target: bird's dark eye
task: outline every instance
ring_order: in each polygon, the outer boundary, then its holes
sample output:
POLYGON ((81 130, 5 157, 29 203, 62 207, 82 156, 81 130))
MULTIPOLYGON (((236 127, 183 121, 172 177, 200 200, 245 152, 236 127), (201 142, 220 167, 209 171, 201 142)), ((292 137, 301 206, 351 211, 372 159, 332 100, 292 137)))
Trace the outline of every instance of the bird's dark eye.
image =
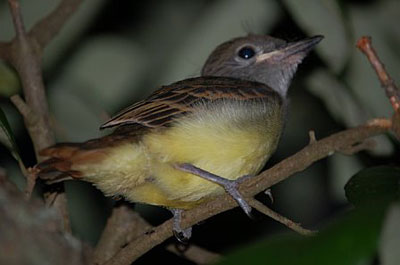
POLYGON ((238 56, 244 59, 248 59, 252 58, 255 54, 256 53, 254 49, 252 47, 246 46, 242 48, 238 51, 238 56))

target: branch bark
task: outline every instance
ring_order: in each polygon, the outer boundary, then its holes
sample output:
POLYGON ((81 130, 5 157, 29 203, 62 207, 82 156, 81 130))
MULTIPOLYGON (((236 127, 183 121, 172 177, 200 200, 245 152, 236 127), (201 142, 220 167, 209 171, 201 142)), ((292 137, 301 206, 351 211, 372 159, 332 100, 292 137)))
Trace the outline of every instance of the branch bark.
MULTIPOLYGON (((40 161, 39 151, 49 146, 54 144, 55 140, 49 121, 49 113, 43 80, 42 67, 41 63, 43 50, 47 44, 51 41, 67 20, 78 7, 82 0, 63 0, 55 10, 45 18, 37 23, 30 32, 26 32, 21 12, 20 5, 18 0, 8 0, 16 35, 10 42, 0 42, 0 58, 11 64, 19 74, 22 85, 26 103, 20 98, 14 97, 13 101, 23 117, 25 125, 32 140, 37 160, 40 161)), ((58 198, 54 198, 55 206, 64 218, 64 225, 67 231, 69 231, 69 221, 67 215, 67 207, 65 194, 59 194, 58 198)), ((31 191, 34 187, 28 178, 28 187, 31 191)))
MULTIPOLYGON (((115 207, 108 221, 100 239, 93 253, 93 263, 97 265, 102 265, 108 261, 126 245, 136 239, 144 233, 152 233, 153 226, 151 225, 137 213, 130 208, 122 204, 121 206, 115 207)), ((219 254, 209 251, 198 246, 192 245, 183 252, 178 251, 173 243, 165 247, 169 251, 177 255, 181 256, 198 264, 209 264, 217 260, 220 256, 219 254)))
POLYGON ((111 215, 107 222, 106 226, 97 245, 93 255, 93 260, 94 264, 103 264, 117 253, 122 247, 145 231, 149 230, 153 227, 130 208, 124 205, 118 207, 114 207, 111 215))
POLYGON ((35 123, 29 120, 31 116, 24 116, 24 121, 32 140, 37 158, 39 158, 38 152, 42 149, 51 145, 54 144, 54 136, 49 125, 49 117, 46 96, 42 77, 41 60, 41 51, 29 37, 26 32, 23 24, 19 2, 15 0, 9 0, 9 5, 13 20, 16 36, 11 42, 10 62, 17 71, 20 77, 23 88, 25 99, 27 104, 35 113, 39 118, 35 123), (29 125, 33 123, 37 124, 34 127, 29 125))
POLYGON ((318 231, 314 231, 303 228, 300 224, 296 223, 272 210, 259 201, 252 197, 247 199, 247 200, 251 207, 252 207, 258 211, 271 218, 283 224, 294 231, 300 234, 307 236, 315 234, 318 231))
POLYGON ((359 39, 357 43, 357 47, 364 53, 375 71, 380 82, 382 87, 384 88, 387 96, 395 112, 392 118, 393 124, 393 130, 398 139, 400 139, 400 90, 396 85, 394 81, 390 76, 386 70, 384 65, 379 58, 375 50, 372 45, 371 37, 364 36, 359 39))
POLYGON ((366 55, 370 63, 375 71, 382 86, 385 90, 386 94, 388 97, 395 111, 397 111, 400 107, 400 91, 396 86, 393 79, 390 76, 386 70, 385 67, 379 58, 375 50, 372 45, 371 37, 365 36, 359 39, 357 43, 357 47, 366 55))

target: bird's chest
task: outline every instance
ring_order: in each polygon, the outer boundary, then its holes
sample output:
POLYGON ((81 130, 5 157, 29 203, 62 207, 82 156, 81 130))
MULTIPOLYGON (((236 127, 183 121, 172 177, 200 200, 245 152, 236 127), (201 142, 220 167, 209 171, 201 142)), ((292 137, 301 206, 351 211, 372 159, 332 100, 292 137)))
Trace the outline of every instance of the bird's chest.
POLYGON ((173 166, 178 163, 189 163, 225 178, 234 179, 246 174, 256 174, 263 166, 277 146, 281 130, 281 112, 279 106, 265 106, 263 102, 259 102, 263 105, 237 103, 237 104, 225 104, 213 106, 181 119, 170 128, 144 137, 143 142, 146 147, 153 176, 164 187, 169 190, 179 187, 179 192, 174 191, 175 195, 182 192, 181 197, 188 196, 193 193, 194 198, 220 187, 199 177, 178 171, 173 166))

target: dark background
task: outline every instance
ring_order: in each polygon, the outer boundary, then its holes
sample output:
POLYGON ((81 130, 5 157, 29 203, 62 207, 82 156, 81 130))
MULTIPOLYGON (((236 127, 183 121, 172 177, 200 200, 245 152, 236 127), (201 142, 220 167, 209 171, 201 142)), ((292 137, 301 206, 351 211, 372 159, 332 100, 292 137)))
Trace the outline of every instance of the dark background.
MULTIPOLYGON (((276 153, 268 163, 267 168, 308 144, 308 130, 315 130, 317 139, 375 117, 390 117, 391 108, 371 68, 364 57, 355 47, 356 40, 363 35, 371 35, 375 46, 394 78, 400 66, 400 29, 397 25, 400 14, 400 2, 395 0, 343 1, 305 1, 289 0, 213 1, 209 0, 193 1, 174 0, 128 1, 87 0, 46 50, 44 61, 45 79, 53 123, 59 141, 81 141, 100 136, 99 126, 111 115, 120 109, 144 97, 161 85, 198 75, 205 60, 215 46, 228 39, 250 33, 267 34, 289 40, 297 40, 307 36, 321 34, 326 37, 300 66, 290 90, 291 104, 285 132, 276 153)), ((374 150, 353 156, 335 155, 316 163, 306 170, 273 187, 274 202, 270 207, 309 228, 321 228, 348 208, 344 195, 343 186, 352 175, 362 168, 379 165, 397 165, 399 149, 391 137, 383 136, 376 139, 377 145, 374 150)), ((214 217, 195 227, 192 242, 219 253, 225 252, 276 233, 292 233, 285 227, 264 216, 256 214, 254 220, 250 220, 239 208, 214 217)), ((105 223, 113 202, 88 184, 73 181, 66 184, 74 234, 91 244, 95 244, 105 223)), ((20 86, 14 71, 6 65, 0 63, 0 105, 10 121, 24 160, 28 166, 35 163, 31 144, 20 117, 8 100, 8 96, 20 92, 20 86)), ((25 1, 21 4, 26 24, 31 25, 55 7, 58 1, 43 0, 25 1)), ((165 260, 181 264, 189 263, 164 250, 162 244, 141 258, 139 264, 165 264, 165 260)), ((18 167, 6 148, 0 147, 0 164, 21 188, 25 184, 18 167)), ((169 212, 160 208, 142 205, 131 205, 153 224, 158 224, 170 217, 169 212)), ((14 36, 6 1, 0 3, 0 39, 7 40, 14 36)), ((258 198, 270 206, 268 197, 262 194, 258 198)))

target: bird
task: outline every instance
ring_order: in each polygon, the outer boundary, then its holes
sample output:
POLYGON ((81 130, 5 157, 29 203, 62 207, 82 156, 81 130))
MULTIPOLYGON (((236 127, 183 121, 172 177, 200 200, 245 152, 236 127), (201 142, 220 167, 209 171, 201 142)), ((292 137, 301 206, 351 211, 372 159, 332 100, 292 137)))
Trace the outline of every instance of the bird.
POLYGON ((239 183, 245 179, 259 173, 277 148, 284 125, 288 106, 288 89, 298 66, 311 50, 324 38, 320 35, 290 42, 267 35, 250 34, 226 41, 215 48, 207 59, 201 71, 201 76, 182 80, 159 88, 148 97, 122 110, 99 128, 104 129, 115 128, 109 135, 81 143, 60 143, 45 149, 39 153, 47 159, 34 167, 39 177, 51 183, 71 179, 77 179, 92 183, 107 196, 122 197, 131 202, 161 206, 170 209, 174 215, 173 230, 178 239, 187 240, 191 235, 191 228, 181 229, 181 213, 226 192, 233 197, 246 214, 250 215, 251 208, 237 189, 239 183))

